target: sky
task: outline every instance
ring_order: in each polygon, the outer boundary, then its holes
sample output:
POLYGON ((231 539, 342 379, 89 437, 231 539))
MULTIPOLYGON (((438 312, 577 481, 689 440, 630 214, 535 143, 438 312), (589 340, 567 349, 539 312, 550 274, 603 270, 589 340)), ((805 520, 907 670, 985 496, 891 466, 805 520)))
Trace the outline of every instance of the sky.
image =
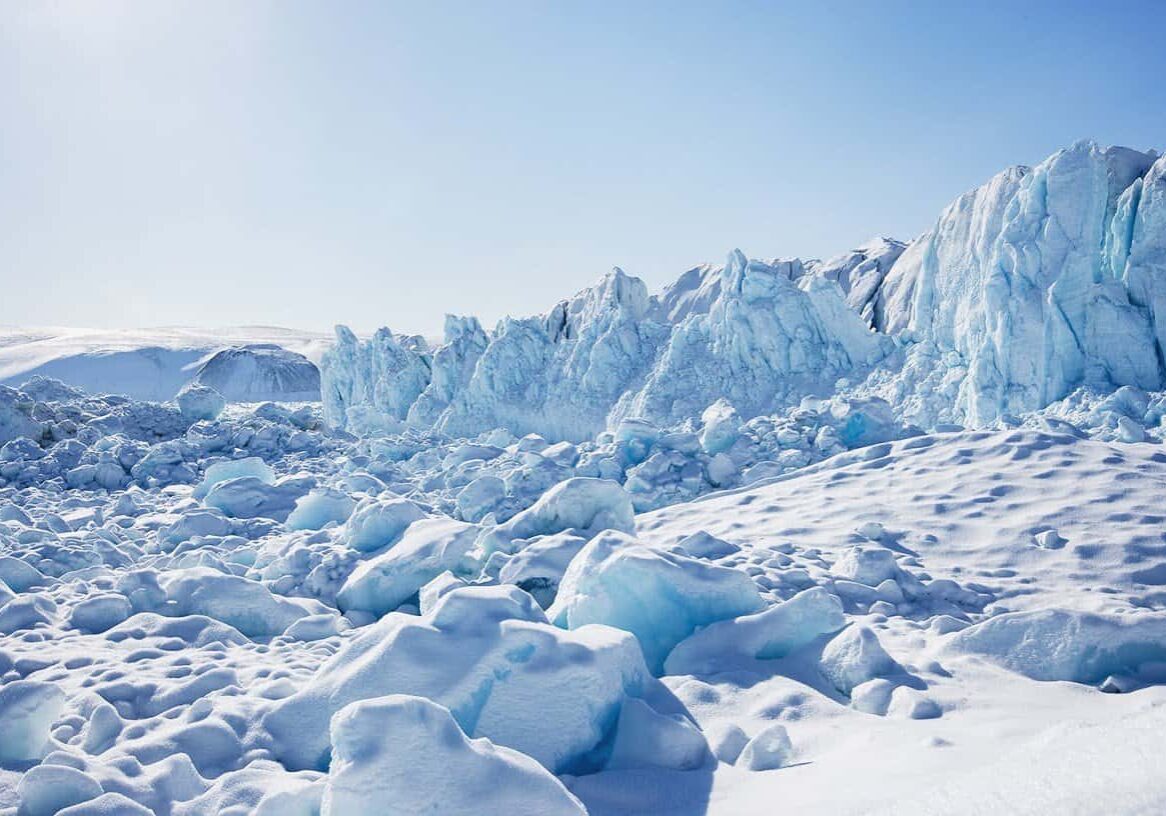
POLYGON ((618 266, 658 289, 695 264, 721 261, 734 246, 755 257, 827 257, 880 234, 909 239, 927 229, 947 202, 1010 164, 1032 164, 1081 138, 1145 148, 1166 149, 1166 49, 1161 48, 1159 2, 722 2, 347 2, 343 1, 7 2, 0 17, 0 324, 109 327, 275 325, 328 331, 333 324, 439 334, 444 313, 476 314, 489 326, 502 315, 539 313, 618 266))

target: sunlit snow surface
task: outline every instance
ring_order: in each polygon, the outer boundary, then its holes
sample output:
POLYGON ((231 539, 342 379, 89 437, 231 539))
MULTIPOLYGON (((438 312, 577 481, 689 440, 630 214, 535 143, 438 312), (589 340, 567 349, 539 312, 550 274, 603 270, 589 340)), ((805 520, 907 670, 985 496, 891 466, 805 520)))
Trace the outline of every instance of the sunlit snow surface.
MULTIPOLYGON (((362 341, 344 330, 323 360, 323 402, 243 402, 186 369, 158 403, 86 392, 44 377, 0 392, 0 814, 345 816, 403 814, 1144 813, 1166 812, 1160 753, 1166 719, 1166 475, 1158 314, 1166 232, 1160 159, 1079 144, 1032 170, 1011 170, 949 207, 933 231, 907 247, 883 238, 828 262, 752 261, 735 252, 725 268, 697 267, 659 296, 619 272, 545 314, 484 330, 472 319, 450 318, 443 347, 386 332, 362 341)), ((271 379, 264 352, 220 359, 222 388, 274 382, 293 396, 298 376, 271 379)), ((86 352, 61 369, 100 374, 86 352)), ((14 343, 0 361, 43 355, 14 343)))

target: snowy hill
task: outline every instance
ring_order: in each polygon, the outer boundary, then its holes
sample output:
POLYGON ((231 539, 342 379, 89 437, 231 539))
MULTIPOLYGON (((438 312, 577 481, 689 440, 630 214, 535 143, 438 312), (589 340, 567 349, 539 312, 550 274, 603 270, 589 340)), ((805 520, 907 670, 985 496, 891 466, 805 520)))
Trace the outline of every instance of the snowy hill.
MULTIPOLYGON (((137 399, 167 401, 198 374, 200 368, 224 348, 254 344, 272 344, 296 356, 283 364, 285 369, 293 359, 317 363, 329 341, 326 335, 269 327, 245 327, 209 330, 188 328, 105 330, 51 328, 21 329, 0 327, 0 384, 16 386, 37 375, 50 377, 91 392, 124 394, 137 399)), ((287 382, 300 396, 287 395, 282 399, 309 399, 313 390, 302 369, 287 382)), ((260 378, 277 377, 264 386, 249 386, 227 398, 240 401, 249 396, 248 388, 285 387, 278 373, 262 374, 260 378)), ((216 361, 212 378, 223 385, 226 381, 225 360, 216 361)), ((256 360, 243 360, 244 365, 253 366, 256 360)), ((268 355, 264 362, 275 360, 268 355)))

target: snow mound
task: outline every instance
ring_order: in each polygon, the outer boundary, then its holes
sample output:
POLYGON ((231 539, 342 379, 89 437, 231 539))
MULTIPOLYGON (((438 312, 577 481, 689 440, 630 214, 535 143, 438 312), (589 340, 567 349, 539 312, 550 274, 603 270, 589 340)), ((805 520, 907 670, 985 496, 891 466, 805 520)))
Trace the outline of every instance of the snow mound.
POLYGON ((471 816, 486 813, 536 813, 548 816, 585 816, 583 805, 551 774, 530 757, 484 738, 468 739, 449 709, 425 698, 397 694, 351 703, 333 717, 330 730, 333 754, 320 816, 409 816, 425 813, 471 816))
POLYGON ((1083 683, 1098 683, 1110 675, 1137 675, 1142 665, 1166 662, 1166 615, 1159 613, 1134 613, 1123 617, 1052 609, 1001 614, 952 635, 945 649, 955 653, 977 654, 1036 680, 1062 680, 1083 683))

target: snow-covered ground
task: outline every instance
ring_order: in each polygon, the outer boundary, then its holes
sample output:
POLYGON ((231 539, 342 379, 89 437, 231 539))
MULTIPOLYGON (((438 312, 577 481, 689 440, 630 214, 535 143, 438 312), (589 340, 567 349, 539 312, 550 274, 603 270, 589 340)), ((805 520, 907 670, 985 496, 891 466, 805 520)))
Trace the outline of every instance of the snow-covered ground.
POLYGON ((1166 163, 1149 154, 1078 144, 1034 169, 1012 169, 947 208, 932 231, 908 245, 881 238, 828 261, 752 260, 734 252, 725 267, 696 267, 659 294, 619 271, 540 316, 505 320, 489 332, 472 318, 449 317, 444 345, 383 331, 362 341, 343 328, 322 357, 320 338, 253 333, 176 336, 167 353, 201 355, 161 369, 174 373, 152 403, 30 375, 85 371, 99 380, 96 348, 143 357, 143 337, 10 342, 0 389, 0 814, 346 816, 369 814, 585 814, 1150 813, 1166 812, 1166 780, 1159 768, 1166 709, 1166 380, 1158 322, 1166 241, 1166 163), (320 361, 322 402, 300 401, 298 366, 266 366, 264 342, 320 361))

